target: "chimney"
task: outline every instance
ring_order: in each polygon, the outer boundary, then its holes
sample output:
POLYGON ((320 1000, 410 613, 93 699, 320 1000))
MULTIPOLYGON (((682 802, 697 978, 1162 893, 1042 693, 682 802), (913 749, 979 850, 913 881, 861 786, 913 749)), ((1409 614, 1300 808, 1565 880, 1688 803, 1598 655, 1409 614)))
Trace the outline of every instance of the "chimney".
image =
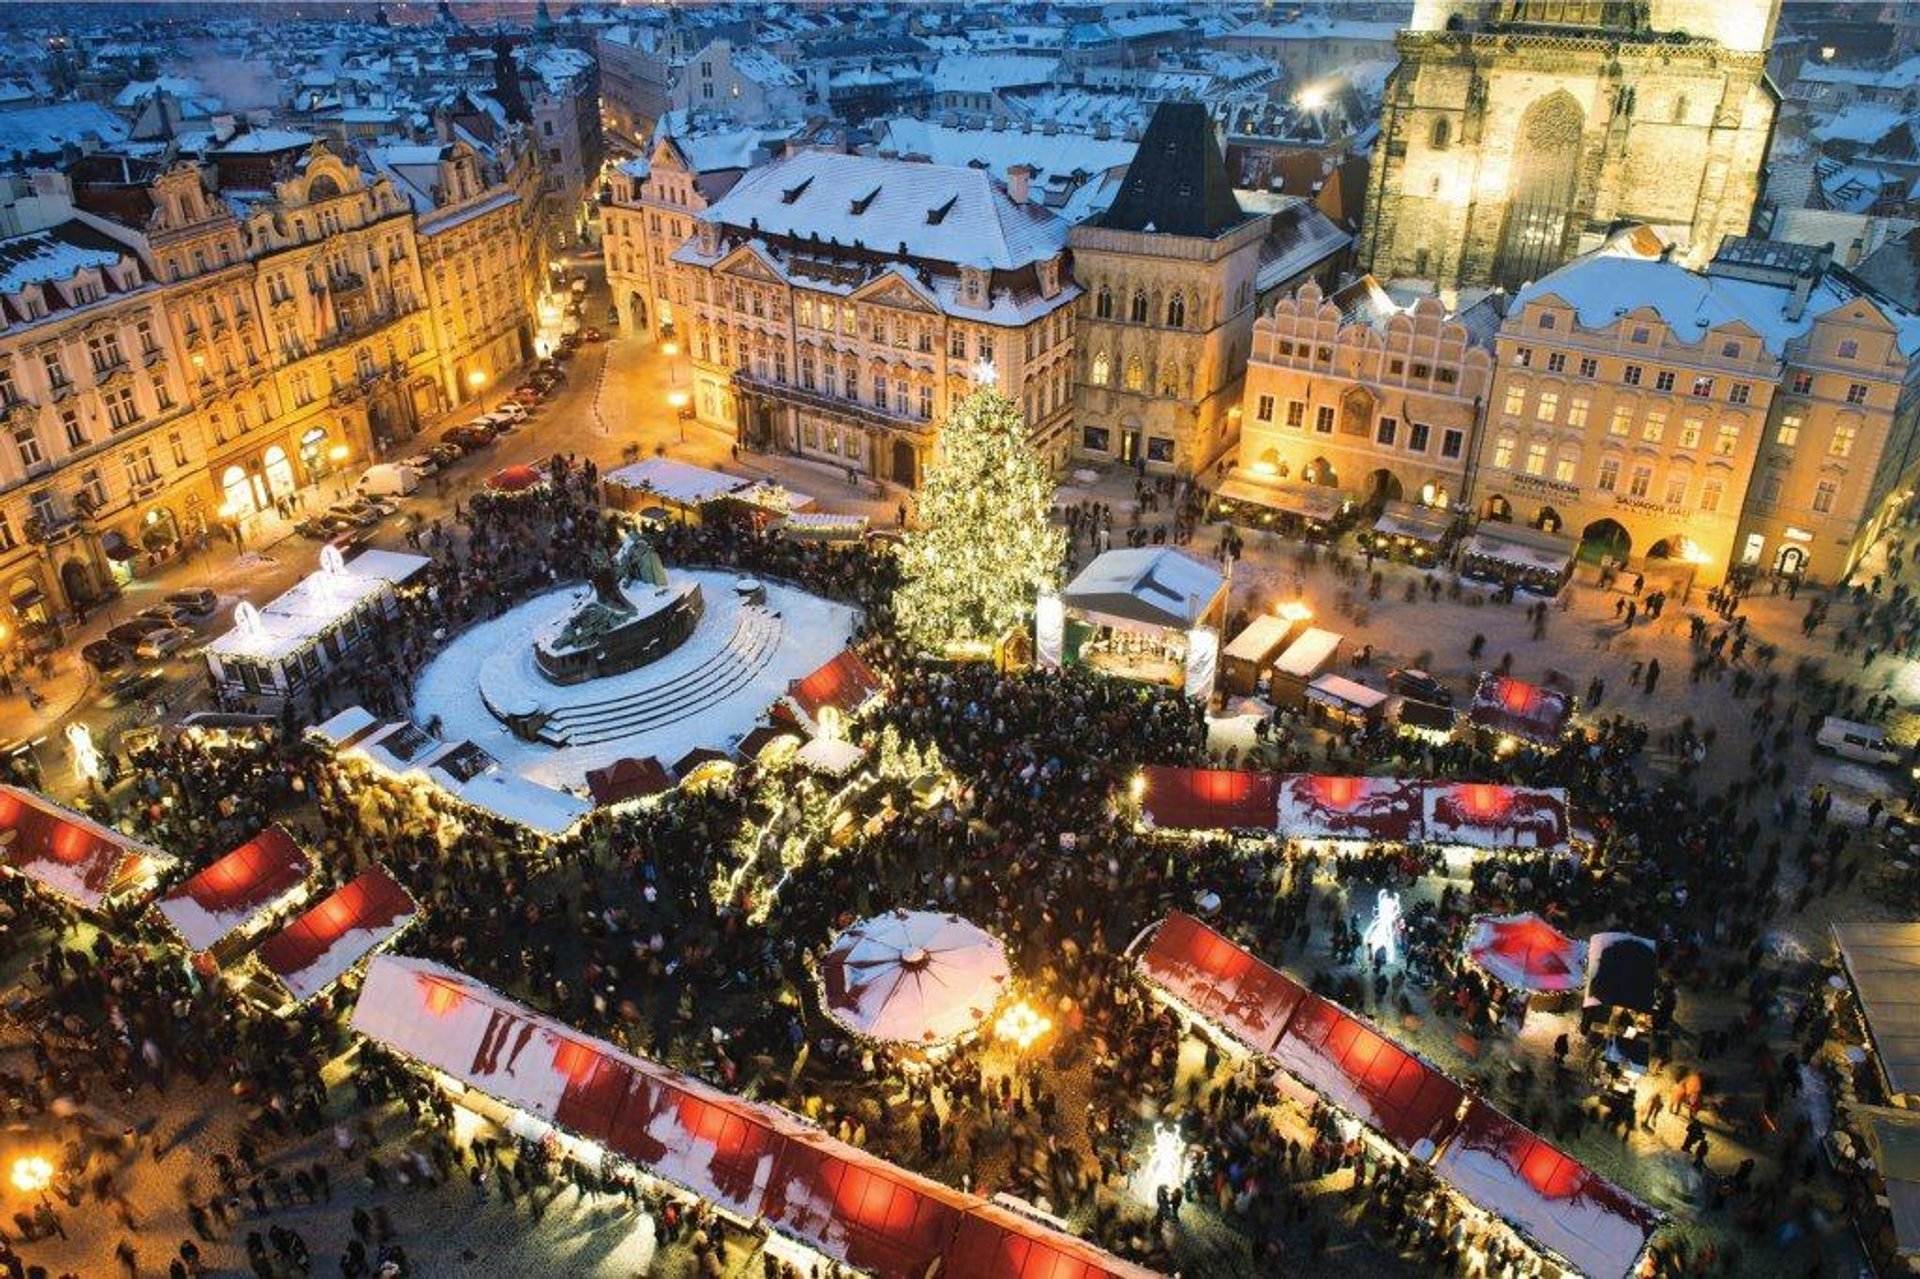
POLYGON ((1809 268, 1797 272, 1794 279, 1791 296, 1784 310, 1785 319, 1795 323, 1801 319, 1818 276, 1817 272, 1809 268))
POLYGON ((1030 182, 1035 172, 1034 168, 1023 163, 1012 166, 1007 170, 1007 188, 1010 199, 1017 204, 1028 203, 1030 182))

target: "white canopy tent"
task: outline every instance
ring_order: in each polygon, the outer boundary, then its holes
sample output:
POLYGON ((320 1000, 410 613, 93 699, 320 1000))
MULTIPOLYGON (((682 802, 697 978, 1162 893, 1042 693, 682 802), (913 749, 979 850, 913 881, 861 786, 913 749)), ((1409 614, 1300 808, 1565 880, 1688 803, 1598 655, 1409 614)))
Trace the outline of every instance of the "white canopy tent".
POLYGON ((1227 589, 1225 576, 1213 566, 1168 546, 1108 550, 1088 564, 1060 594, 1066 609, 1089 622, 1122 630, 1189 630, 1223 611, 1227 589))
POLYGON ((953 915, 898 910, 853 924, 834 940, 820 963, 828 1013, 857 1035, 917 1046, 933 1046, 952 1041, 986 1023, 1011 977, 1003 943, 980 928, 953 915))

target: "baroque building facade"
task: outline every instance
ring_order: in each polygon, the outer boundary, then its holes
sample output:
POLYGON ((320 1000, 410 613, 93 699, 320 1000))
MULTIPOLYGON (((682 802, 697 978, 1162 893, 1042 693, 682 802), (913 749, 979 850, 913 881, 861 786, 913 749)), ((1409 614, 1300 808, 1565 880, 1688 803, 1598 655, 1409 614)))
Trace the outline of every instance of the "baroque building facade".
POLYGON ((1417 0, 1410 25, 1397 39, 1399 62, 1386 89, 1363 238, 1362 264, 1382 280, 1417 276, 1449 289, 1492 284, 1515 290, 1597 245, 1621 222, 1647 223, 1680 247, 1683 262, 1702 266, 1726 236, 1745 235, 1758 194, 1779 98, 1764 74, 1779 0, 1732 4, 1695 0, 1417 0))
POLYGON ((1072 409, 1073 302, 1081 293, 1066 272, 1066 223, 1027 198, 1020 176, 1005 187, 982 170, 804 150, 751 172, 693 219, 694 236, 668 258, 687 285, 686 315, 675 314, 676 337, 691 348, 693 407, 701 420, 734 432, 747 447, 793 453, 865 476, 914 487, 937 452, 939 422, 982 379, 1022 405, 1036 447, 1056 466, 1067 460, 1072 409))

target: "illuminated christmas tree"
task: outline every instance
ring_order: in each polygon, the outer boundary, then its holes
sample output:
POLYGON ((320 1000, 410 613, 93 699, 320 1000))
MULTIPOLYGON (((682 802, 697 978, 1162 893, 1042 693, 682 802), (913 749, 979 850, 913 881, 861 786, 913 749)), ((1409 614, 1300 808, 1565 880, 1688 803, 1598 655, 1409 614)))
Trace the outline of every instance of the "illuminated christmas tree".
POLYGON ((940 653, 989 647, 1012 630, 1028 625, 1037 594, 1056 587, 1065 549, 1065 534, 1050 518, 1056 488, 1047 466, 1030 446, 1027 426, 1015 402, 983 385, 957 404, 941 430, 939 459, 929 470, 917 503, 918 527, 908 533, 900 551, 903 581, 895 601, 902 636, 920 651, 940 653))

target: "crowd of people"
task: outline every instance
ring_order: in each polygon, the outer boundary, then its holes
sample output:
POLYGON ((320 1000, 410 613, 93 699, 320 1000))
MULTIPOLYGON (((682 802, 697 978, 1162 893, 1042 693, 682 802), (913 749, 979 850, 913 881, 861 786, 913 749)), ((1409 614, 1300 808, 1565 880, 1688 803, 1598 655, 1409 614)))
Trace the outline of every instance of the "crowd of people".
MULTIPOLYGON (((856 787, 845 801, 888 817, 792 866, 762 901, 718 890, 774 792, 800 785, 773 764, 642 807, 600 811, 556 842, 359 774, 292 732, 350 703, 404 715, 413 674, 460 628, 570 579, 617 539, 590 465, 560 457, 529 493, 475 497, 451 523, 411 531, 434 564, 365 658, 284 711, 282 726, 215 738, 179 732, 107 767, 89 810, 199 867, 277 819, 313 853, 320 889, 384 864, 427 908, 403 949, 445 962, 628 1049, 781 1102, 848 1140, 982 1194, 1007 1189, 1073 1221, 1109 1248, 1172 1272, 1207 1256, 1267 1267, 1326 1255, 1336 1239, 1369 1238, 1369 1265, 1470 1274, 1531 1274, 1542 1263, 1502 1229, 1463 1211, 1421 1165, 1381 1153, 1325 1106, 1302 1110, 1211 1047, 1183 1052, 1184 1026, 1132 975, 1131 947, 1168 910, 1210 902, 1212 924, 1357 1011, 1396 1023, 1423 1017, 1486 1041, 1510 1040, 1525 1008, 1459 953, 1472 916, 1534 909, 1572 933, 1624 925, 1658 941, 1667 1011, 1653 1053, 1667 1119, 1611 1111, 1591 1035, 1561 1036, 1551 1060, 1471 1081, 1535 1128, 1571 1145, 1666 1132, 1702 1172, 1698 1211, 1717 1231, 1706 1249, 1675 1233, 1654 1249, 1663 1273, 1729 1273, 1767 1231, 1815 1231, 1811 1124, 1783 1109, 1806 1078, 1834 1072, 1822 969, 1771 944, 1776 922, 1855 881, 1872 854, 1859 831, 1796 799, 1788 772, 1823 714, 1859 707, 1860 685, 1804 662, 1787 672, 1747 650, 1738 589, 1713 602, 1720 624, 1693 639, 1713 670, 1734 669, 1755 703, 1748 768, 1717 790, 1648 758, 1735 749, 1689 721, 1657 733, 1628 713, 1592 715, 1581 734, 1548 751, 1321 727, 1278 711, 1259 730, 1269 766, 1562 786, 1594 835, 1586 859, 1510 856, 1477 864, 1465 885, 1440 883, 1430 855, 1389 846, 1341 855, 1275 842, 1177 838, 1140 831, 1125 817, 1127 782, 1141 765, 1213 763, 1203 707, 1168 690, 1090 675, 924 662, 892 639, 893 557, 880 547, 803 543, 742 517, 651 530, 667 564, 730 566, 860 605, 859 649, 889 680, 892 695, 856 731, 936 750, 948 783, 929 805, 895 782, 856 787), (1056 1030, 1027 1058, 982 1046, 933 1062, 852 1037, 819 1009, 812 963, 857 913, 898 905, 946 909, 992 928, 1056 1030), (1385 883, 1433 888, 1410 912, 1404 962, 1389 973, 1363 948, 1351 900, 1385 883), (1189 1158, 1177 1184, 1142 1185, 1153 1126, 1174 1127, 1189 1158)), ((26 976, 8 1034, 32 1060, 0 1071, 0 1097, 13 1113, 62 1134, 55 1194, 72 1208, 90 1196, 117 1216, 128 1274, 152 1264, 128 1169, 168 1137, 105 1121, 152 1090, 238 1097, 244 1115, 233 1146, 177 1190, 196 1237, 169 1251, 168 1268, 198 1274, 203 1250, 241 1246, 256 1275, 306 1273, 313 1245, 273 1216, 293 1204, 330 1205, 335 1185, 371 1191, 373 1207, 337 1208, 344 1275, 407 1272, 406 1192, 463 1181, 536 1220, 569 1193, 647 1213, 657 1240, 688 1247, 703 1273, 719 1273, 753 1244, 706 1208, 652 1188, 617 1166, 591 1167, 482 1128, 462 1139, 446 1098, 402 1064, 362 1045, 347 1081, 328 1090, 321 1069, 348 1048, 341 997, 274 1016, 206 977, 147 916, 86 920, 6 881, 3 947, 26 976), (290 1166, 277 1153, 332 1129, 332 1158, 290 1166), (371 1115, 388 1115, 402 1135, 381 1140, 371 1115)), ((1912 642, 1915 602, 1898 582, 1818 597, 1808 635, 1836 614, 1835 636, 1890 652, 1912 642)), ((7 1269, 63 1222, 53 1205, 17 1221, 0 1260, 7 1269)), ((1112 513, 1090 505, 1065 513, 1078 544, 1101 548, 1112 513)))

